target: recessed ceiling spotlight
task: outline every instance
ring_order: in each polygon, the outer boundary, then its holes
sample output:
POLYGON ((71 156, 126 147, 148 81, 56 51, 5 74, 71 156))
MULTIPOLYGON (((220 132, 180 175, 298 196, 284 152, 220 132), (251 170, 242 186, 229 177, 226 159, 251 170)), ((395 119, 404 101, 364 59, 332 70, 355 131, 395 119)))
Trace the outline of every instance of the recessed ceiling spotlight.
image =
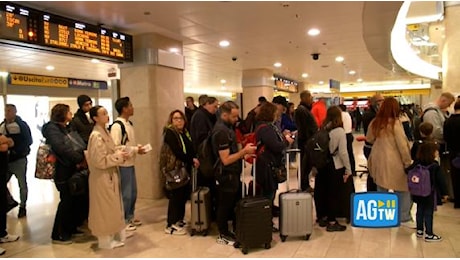
POLYGON ((97 59, 91 59, 91 62, 94 63, 98 63, 101 62, 97 59))
POLYGON ((316 36, 320 34, 320 30, 316 28, 313 28, 308 31, 308 35, 312 36, 316 36))
POLYGON ((282 67, 282 64, 279 62, 277 62, 273 64, 273 66, 278 68, 282 67))
POLYGON ((230 42, 226 40, 223 40, 219 42, 219 45, 222 47, 228 47, 230 44, 230 42))
POLYGON ((357 82, 363 82, 363 79, 359 78, 358 80, 357 78, 357 82))
POLYGON ((227 82, 225 81, 227 80, 224 79, 220 80, 221 85, 222 84, 225 84, 227 82))
POLYGON ((335 60, 337 62, 343 62, 344 61, 344 57, 340 56, 337 56, 335 60))
POLYGON ((171 48, 170 47, 169 52, 174 53, 179 53, 179 49, 177 48, 171 48))
POLYGON ((307 73, 303 73, 302 76, 302 78, 307 78, 309 75, 307 73))
POLYGON ((324 81, 319 81, 318 83, 319 85, 323 85, 324 83, 324 81))
POLYGON ((356 71, 352 70, 350 72, 349 70, 349 75, 355 75, 356 73, 356 71))
POLYGON ((53 66, 49 65, 45 67, 47 68, 46 69, 50 71, 54 70, 56 68, 53 66))

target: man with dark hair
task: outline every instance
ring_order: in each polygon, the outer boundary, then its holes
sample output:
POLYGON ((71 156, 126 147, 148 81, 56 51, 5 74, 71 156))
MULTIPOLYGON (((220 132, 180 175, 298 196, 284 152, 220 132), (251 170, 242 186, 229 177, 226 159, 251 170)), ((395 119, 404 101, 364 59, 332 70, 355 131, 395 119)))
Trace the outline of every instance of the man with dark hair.
POLYGON ((218 196, 217 211, 217 223, 220 235, 217 240, 217 243, 228 245, 234 245, 236 236, 228 230, 228 224, 229 216, 232 216, 233 224, 235 229, 235 216, 234 211, 238 198, 238 192, 241 184, 240 179, 240 175, 242 171, 242 159, 245 155, 254 153, 256 149, 255 144, 247 144, 242 150, 238 150, 238 147, 235 133, 233 129, 235 124, 238 120, 239 112, 239 108, 233 101, 227 101, 220 106, 220 117, 213 130, 212 135, 212 141, 216 157, 220 158, 220 164, 216 173, 216 179, 218 196))
MULTIPOLYGON (((7 191, 8 157, 8 150, 14 146, 14 140, 1 134, 0 135, 0 165, 3 165, 0 168, 0 243, 13 242, 18 240, 20 236, 8 234, 7 229, 7 191)), ((7 251, 0 247, 0 255, 2 255, 7 251)))
POLYGON ((312 105, 313 101, 313 97, 309 91, 305 90, 300 93, 300 97, 301 101, 294 114, 294 120, 298 130, 298 137, 297 135, 298 146, 301 151, 301 168, 302 178, 301 182, 302 190, 306 190, 310 189, 309 179, 308 177, 310 172, 312 168, 306 155, 305 147, 307 142, 318 130, 318 126, 314 117, 311 112, 312 105))
MULTIPOLYGON (((7 180, 7 183, 13 174, 15 175, 18 181, 20 189, 20 206, 18 215, 18 219, 26 216, 26 203, 28 195, 27 178, 27 156, 30 152, 30 145, 33 143, 30 129, 26 122, 21 119, 21 117, 17 116, 17 110, 15 105, 7 104, 5 107, 5 119, 0 125, 0 133, 8 137, 13 139, 15 145, 9 149, 9 156, 7 180)), ((11 197, 12 202, 17 205, 11 197)), ((11 196, 7 190, 7 195, 11 196)))
POLYGON ((92 101, 90 97, 86 95, 81 95, 77 97, 77 101, 79 108, 75 114, 70 124, 73 130, 77 132, 82 138, 85 142, 87 144, 94 125, 88 114, 92 106, 92 101))
POLYGON ((134 109, 129 97, 121 97, 115 103, 115 108, 119 115, 119 117, 115 120, 110 129, 112 137, 116 146, 124 147, 125 151, 129 154, 129 158, 119 167, 120 173, 120 181, 123 203, 125 221, 127 226, 126 231, 132 231, 136 230, 136 226, 140 226, 142 222, 134 217, 135 206, 137 198, 137 186, 134 163, 135 163, 136 154, 145 154, 144 148, 136 143, 135 134, 132 122, 128 120, 134 113, 134 109))
POLYGON ((267 103, 267 99, 263 96, 260 96, 258 99, 259 105, 263 105, 263 104, 267 103))
POLYGON ((208 95, 204 94, 202 95, 200 95, 198 99, 199 105, 199 107, 201 107, 205 105, 207 101, 208 97, 208 95))
POLYGON ((190 96, 186 98, 186 102, 185 113, 187 121, 187 123, 186 125, 188 130, 190 131, 190 124, 193 114, 197 111, 198 107, 194 104, 194 98, 190 96))

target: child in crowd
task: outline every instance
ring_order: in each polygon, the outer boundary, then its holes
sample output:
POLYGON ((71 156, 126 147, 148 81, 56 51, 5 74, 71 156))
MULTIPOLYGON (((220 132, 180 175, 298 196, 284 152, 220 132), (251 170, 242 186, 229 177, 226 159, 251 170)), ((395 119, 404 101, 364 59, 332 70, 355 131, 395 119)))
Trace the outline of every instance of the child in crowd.
POLYGON ((415 162, 416 158, 417 152, 420 145, 427 142, 435 142, 433 138, 432 139, 433 127, 432 123, 424 122, 420 124, 419 129, 420 134, 421 138, 420 140, 415 140, 412 147, 411 152, 411 157, 415 162))
POLYGON ((416 235, 418 238, 422 238, 425 230, 425 236, 424 238, 426 242, 437 242, 442 240, 442 237, 433 233, 433 215, 436 208, 436 189, 439 189, 442 195, 444 200, 447 200, 447 190, 445 180, 440 166, 436 160, 439 156, 438 145, 433 142, 426 142, 419 145, 416 155, 416 159, 414 163, 410 168, 411 169, 418 165, 428 167, 430 173, 431 187, 432 187, 430 195, 426 197, 416 196, 412 196, 413 201, 417 204, 416 222, 417 228, 416 235))

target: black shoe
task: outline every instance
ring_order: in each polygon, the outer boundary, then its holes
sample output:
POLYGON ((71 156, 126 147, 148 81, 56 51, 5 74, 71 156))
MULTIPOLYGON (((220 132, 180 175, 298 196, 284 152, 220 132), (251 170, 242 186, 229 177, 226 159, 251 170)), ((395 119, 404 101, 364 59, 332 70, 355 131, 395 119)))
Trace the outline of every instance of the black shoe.
POLYGON ((8 212, 19 205, 19 204, 18 202, 13 200, 10 204, 8 204, 7 208, 7 212, 8 212))
POLYGON ((279 217, 280 215, 280 208, 276 206, 273 206, 272 209, 272 217, 279 217))
POLYGON ((19 210, 18 214, 18 218, 21 218, 26 217, 26 209, 24 207, 20 207, 19 210))
POLYGON ((327 232, 344 231, 346 230, 346 226, 341 225, 337 222, 333 223, 335 224, 328 224, 326 230, 327 232))
POLYGON ((279 232, 279 229, 274 226, 272 228, 272 232, 275 233, 279 232))
POLYGON ((328 224, 327 218, 322 218, 318 220, 317 219, 317 223, 318 223, 320 227, 326 227, 328 224))
POLYGON ((85 233, 81 231, 77 230, 73 232, 72 235, 74 237, 81 237, 85 235, 85 233))

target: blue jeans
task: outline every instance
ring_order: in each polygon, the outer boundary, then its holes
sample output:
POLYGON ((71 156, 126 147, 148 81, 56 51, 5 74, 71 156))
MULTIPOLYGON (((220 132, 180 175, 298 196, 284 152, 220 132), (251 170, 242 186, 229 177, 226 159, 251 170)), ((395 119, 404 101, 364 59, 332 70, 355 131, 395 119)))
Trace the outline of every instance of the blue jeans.
POLYGON ((124 212, 125 222, 127 223, 134 219, 134 215, 135 205, 137 197, 137 185, 134 165, 129 167, 119 167, 120 173, 121 190, 122 194, 124 212))
MULTIPOLYGON (((425 231, 427 235, 433 235, 433 219, 434 207, 434 203, 431 203, 425 201, 421 201, 417 203, 417 207, 416 220, 417 230, 424 230, 424 223, 425 225, 425 231)), ((434 199, 432 199, 433 201, 434 202, 434 199)))
MULTIPOLYGON (((409 192, 397 191, 394 192, 399 195, 400 213, 400 219, 401 223, 411 221, 412 219, 410 212, 411 210, 412 205, 412 201, 411 196, 409 192)), ((377 191, 380 192, 387 192, 388 190, 377 185, 377 191)))
POLYGON ((27 158, 22 158, 8 163, 8 170, 7 181, 8 183, 14 173, 18 181, 19 186, 20 190, 20 207, 21 207, 25 208, 28 195, 27 178, 26 179, 27 167, 27 158))

